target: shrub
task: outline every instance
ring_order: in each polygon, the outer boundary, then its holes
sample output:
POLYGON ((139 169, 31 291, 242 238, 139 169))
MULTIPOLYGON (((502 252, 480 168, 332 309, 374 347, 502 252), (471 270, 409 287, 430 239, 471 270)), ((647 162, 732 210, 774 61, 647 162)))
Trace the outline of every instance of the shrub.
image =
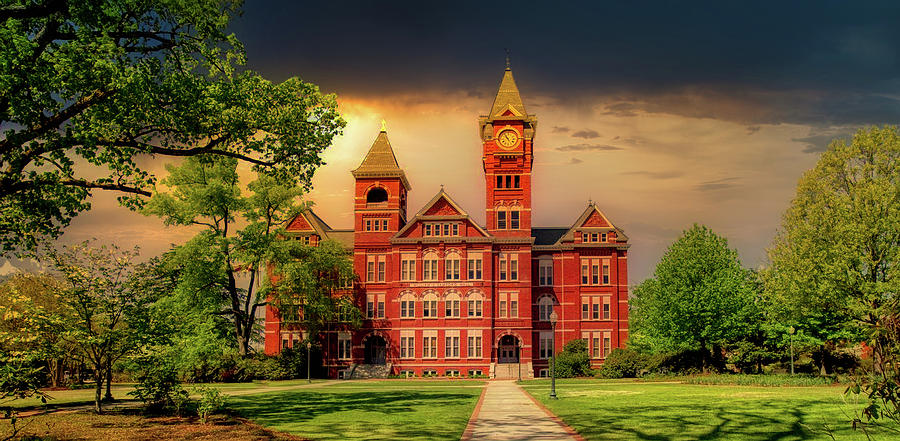
POLYGON ((174 368, 163 358, 153 355, 144 355, 134 360, 133 365, 138 369, 134 376, 137 383, 134 390, 128 393, 145 404, 147 410, 154 412, 161 412, 172 411, 177 414, 183 414, 188 398, 188 394, 181 385, 174 368))
POLYGON ((208 417, 224 409, 227 399, 228 398, 217 389, 209 386, 199 386, 194 388, 194 392, 200 396, 197 408, 198 415, 203 423, 207 423, 208 417))
POLYGON ((590 376, 593 372, 590 367, 590 357, 588 352, 587 343, 582 339, 576 339, 568 342, 564 347, 563 351, 556 356, 556 376, 559 378, 569 378, 579 376, 590 376))
POLYGON ((609 354, 600 370, 599 375, 606 378, 634 378, 640 376, 649 371, 648 366, 649 356, 640 353, 634 350, 616 348, 609 354))

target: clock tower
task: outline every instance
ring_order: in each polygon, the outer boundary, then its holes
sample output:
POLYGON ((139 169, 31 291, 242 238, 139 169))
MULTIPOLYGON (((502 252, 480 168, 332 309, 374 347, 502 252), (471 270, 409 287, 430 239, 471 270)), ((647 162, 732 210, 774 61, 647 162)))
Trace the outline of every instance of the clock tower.
POLYGON ((479 118, 479 132, 483 145, 483 164, 486 182, 486 217, 487 229, 497 237, 531 237, 531 177, 533 162, 533 140, 538 118, 527 113, 517 87, 508 63, 489 114, 479 118))

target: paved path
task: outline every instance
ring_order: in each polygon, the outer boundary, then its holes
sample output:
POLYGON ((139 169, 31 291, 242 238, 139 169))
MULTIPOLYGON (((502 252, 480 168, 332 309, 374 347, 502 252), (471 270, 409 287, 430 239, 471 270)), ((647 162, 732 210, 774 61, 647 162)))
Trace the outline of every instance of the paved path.
POLYGON ((555 417, 538 405, 512 380, 496 380, 489 381, 461 440, 578 440, 583 439, 572 433, 555 417))

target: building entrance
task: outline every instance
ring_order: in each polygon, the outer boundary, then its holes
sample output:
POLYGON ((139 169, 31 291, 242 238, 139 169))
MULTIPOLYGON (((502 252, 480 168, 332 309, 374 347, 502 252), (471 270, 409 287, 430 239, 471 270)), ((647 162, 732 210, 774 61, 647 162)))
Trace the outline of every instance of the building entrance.
POLYGON ((383 337, 375 335, 368 337, 365 343, 365 364, 376 364, 381 365, 386 364, 386 343, 383 337))
POLYGON ((502 337, 501 338, 498 347, 498 363, 519 363, 519 339, 512 335, 507 335, 502 337))

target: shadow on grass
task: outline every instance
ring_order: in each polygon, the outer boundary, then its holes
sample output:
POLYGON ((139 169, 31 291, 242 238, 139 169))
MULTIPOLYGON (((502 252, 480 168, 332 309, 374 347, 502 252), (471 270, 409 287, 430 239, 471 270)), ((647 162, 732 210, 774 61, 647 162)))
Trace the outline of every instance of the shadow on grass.
POLYGON ((238 414, 266 426, 315 439, 459 439, 481 390, 475 390, 471 393, 453 393, 437 391, 347 391, 321 392, 292 390, 287 391, 229 398, 229 407, 238 414))
MULTIPOLYGON (((773 403, 757 402, 750 408, 742 408, 725 403, 706 405, 701 404, 679 405, 668 403, 650 406, 618 406, 605 413, 596 409, 586 412, 561 411, 560 416, 587 439, 633 439, 659 441, 700 440, 827 440, 832 438, 826 433, 821 414, 805 410, 817 406, 834 406, 833 402, 822 400, 805 400, 792 407, 786 402, 773 403)), ((846 427, 833 432, 838 440, 855 435, 846 427)))

